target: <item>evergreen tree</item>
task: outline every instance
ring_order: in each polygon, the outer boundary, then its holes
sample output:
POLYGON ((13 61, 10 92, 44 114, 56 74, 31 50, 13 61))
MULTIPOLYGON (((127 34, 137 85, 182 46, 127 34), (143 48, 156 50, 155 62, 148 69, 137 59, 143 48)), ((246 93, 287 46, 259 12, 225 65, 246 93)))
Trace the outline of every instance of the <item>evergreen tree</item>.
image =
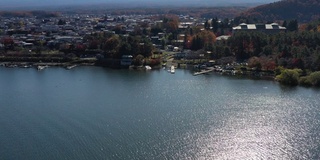
POLYGON ((297 20, 293 20, 289 21, 289 22, 287 26, 287 30, 290 31, 298 31, 298 24, 297 20))

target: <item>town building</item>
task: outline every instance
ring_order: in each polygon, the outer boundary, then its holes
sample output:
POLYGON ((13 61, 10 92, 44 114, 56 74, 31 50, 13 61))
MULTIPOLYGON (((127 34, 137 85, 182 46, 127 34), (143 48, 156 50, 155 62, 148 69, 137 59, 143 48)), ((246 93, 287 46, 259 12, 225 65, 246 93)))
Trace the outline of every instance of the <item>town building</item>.
POLYGON ((247 24, 243 23, 238 26, 234 27, 233 26, 232 33, 234 34, 238 32, 243 32, 241 31, 248 32, 253 32, 257 31, 262 32, 268 34, 275 34, 280 32, 284 32, 286 31, 286 27, 283 27, 276 23, 268 24, 247 24))

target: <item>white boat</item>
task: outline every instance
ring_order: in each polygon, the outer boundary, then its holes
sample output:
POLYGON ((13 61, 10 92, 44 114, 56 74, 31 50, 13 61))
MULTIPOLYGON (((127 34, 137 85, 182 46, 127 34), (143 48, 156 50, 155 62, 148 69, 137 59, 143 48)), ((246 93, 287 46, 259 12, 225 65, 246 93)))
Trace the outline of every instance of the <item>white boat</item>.
POLYGON ((44 69, 48 67, 49 66, 43 66, 39 65, 38 67, 37 65, 37 68, 39 71, 44 69))
POLYGON ((151 70, 153 68, 151 67, 147 65, 148 66, 145 66, 146 71, 147 70, 151 70))
POLYGON ((175 68, 172 64, 170 71, 170 73, 173 73, 171 74, 175 73, 175 68))
POLYGON ((65 68, 69 70, 72 69, 78 65, 70 65, 72 66, 68 66, 65 68))

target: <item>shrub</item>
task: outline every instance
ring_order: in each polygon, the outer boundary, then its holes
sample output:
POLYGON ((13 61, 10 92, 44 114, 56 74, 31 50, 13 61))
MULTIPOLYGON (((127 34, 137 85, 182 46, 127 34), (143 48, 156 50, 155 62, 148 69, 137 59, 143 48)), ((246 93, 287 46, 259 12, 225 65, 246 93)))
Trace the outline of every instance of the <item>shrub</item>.
POLYGON ((159 65, 160 65, 161 60, 159 58, 155 59, 153 58, 149 58, 151 59, 146 59, 145 61, 146 65, 154 66, 159 65))
POLYGON ((299 82, 300 85, 307 86, 312 86, 312 83, 309 76, 303 76, 305 77, 300 77, 299 82))
POLYGON ((144 56, 140 54, 136 56, 133 60, 133 64, 136 66, 138 66, 143 65, 144 61, 144 56))
POLYGON ((299 84, 299 77, 301 72, 302 74, 302 70, 298 69, 286 69, 282 71, 281 70, 281 74, 277 76, 276 75, 276 80, 280 82, 282 84, 295 86, 299 84))
POLYGON ((277 68, 276 66, 275 73, 276 76, 281 74, 281 73, 284 69, 284 67, 280 66, 278 66, 277 68))
POLYGON ((316 86, 320 86, 320 71, 316 71, 318 72, 314 72, 309 75, 309 78, 312 84, 312 85, 316 86))

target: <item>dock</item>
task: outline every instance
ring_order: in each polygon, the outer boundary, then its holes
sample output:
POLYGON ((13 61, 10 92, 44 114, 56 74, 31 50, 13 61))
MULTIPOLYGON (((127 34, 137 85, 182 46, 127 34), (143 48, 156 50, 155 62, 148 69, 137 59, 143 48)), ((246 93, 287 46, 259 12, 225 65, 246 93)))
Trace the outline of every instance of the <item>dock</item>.
POLYGON ((195 76, 208 73, 211 72, 213 72, 214 68, 208 68, 205 70, 203 70, 199 72, 195 72, 193 75, 195 76))

